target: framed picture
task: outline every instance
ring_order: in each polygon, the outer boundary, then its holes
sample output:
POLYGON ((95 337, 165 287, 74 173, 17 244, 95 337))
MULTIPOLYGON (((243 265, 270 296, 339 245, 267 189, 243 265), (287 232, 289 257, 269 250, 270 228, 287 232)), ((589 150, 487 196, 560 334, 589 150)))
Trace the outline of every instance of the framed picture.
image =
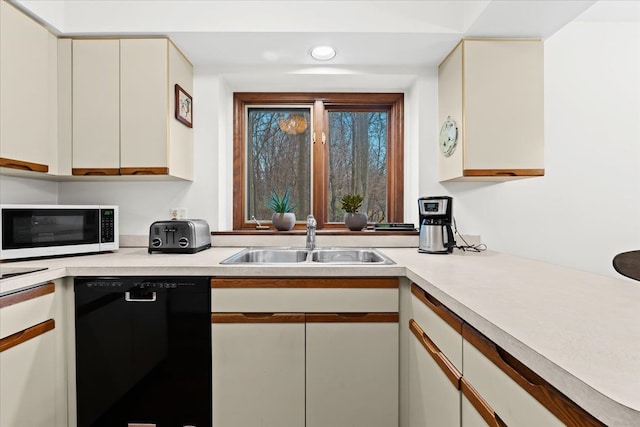
POLYGON ((175 87, 175 115, 176 119, 184 124, 192 129, 193 123, 193 107, 192 98, 180 85, 176 84, 175 87))

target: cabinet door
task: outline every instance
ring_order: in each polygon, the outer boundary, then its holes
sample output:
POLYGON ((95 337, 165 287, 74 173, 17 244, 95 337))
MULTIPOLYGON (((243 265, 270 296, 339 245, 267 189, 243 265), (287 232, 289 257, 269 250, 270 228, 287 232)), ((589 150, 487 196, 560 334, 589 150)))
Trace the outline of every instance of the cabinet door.
POLYGON ((390 427, 398 425, 398 313, 372 313, 370 314, 307 314, 306 337, 307 352, 306 363, 307 368, 306 427, 390 427))
POLYGON ((305 424, 305 335, 304 314, 261 314, 213 313, 212 318, 213 424, 217 427, 259 426, 268 427, 299 427, 305 424))
POLYGON ((49 320, 0 340, 0 424, 4 427, 40 426, 56 426, 55 344, 54 337, 54 320, 49 320))
POLYGON ((462 371, 462 320, 431 295, 415 284, 411 284, 412 300, 412 317, 416 322, 424 331, 445 356, 455 367, 458 371, 462 371))
POLYGON ((510 170, 533 171, 544 168, 544 91, 543 42, 539 40, 503 41, 468 40, 464 42, 464 79, 465 131, 464 170, 510 170))
POLYGON ((49 148, 52 140, 55 140, 55 128, 51 127, 50 119, 56 115, 51 109, 51 101, 56 95, 55 85, 51 85, 50 75, 55 72, 57 64, 50 61, 50 49, 56 47, 50 43, 50 39, 56 39, 46 29, 3 0, 0 4, 0 94, 0 166, 47 172, 50 155, 49 148))
POLYGON ((118 175, 120 165, 120 79, 119 40, 73 40, 73 48, 73 148, 72 171, 73 175, 95 174, 118 175))
POLYGON ((460 408, 461 400, 461 394, 459 390, 461 375, 452 364, 441 352, 420 326, 415 321, 410 320, 410 329, 412 333, 410 337, 409 356, 409 427, 422 427, 459 426, 461 422, 460 408))
POLYGON ((168 111, 169 105, 168 70, 168 39, 121 39, 120 44, 120 111, 121 115, 120 154, 121 174, 136 174, 159 169, 166 174, 168 165, 168 111))

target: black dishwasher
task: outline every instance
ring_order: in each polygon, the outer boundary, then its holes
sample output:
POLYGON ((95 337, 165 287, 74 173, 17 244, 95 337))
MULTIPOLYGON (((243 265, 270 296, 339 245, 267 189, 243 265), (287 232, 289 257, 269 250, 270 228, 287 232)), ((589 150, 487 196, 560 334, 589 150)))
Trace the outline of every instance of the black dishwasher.
POLYGON ((180 427, 185 426, 208 427, 212 425, 210 277, 77 277, 75 281, 75 322, 77 421, 77 427, 125 427, 131 424, 148 424, 160 427, 180 427))

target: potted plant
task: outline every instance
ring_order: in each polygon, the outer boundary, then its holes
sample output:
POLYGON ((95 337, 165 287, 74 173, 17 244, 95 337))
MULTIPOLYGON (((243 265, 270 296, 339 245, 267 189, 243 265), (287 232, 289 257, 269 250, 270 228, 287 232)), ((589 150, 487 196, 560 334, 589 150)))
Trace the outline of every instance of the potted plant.
POLYGON ((364 198, 358 194, 349 194, 343 196, 341 200, 342 209, 345 211, 344 223, 351 231, 360 231, 366 226, 368 218, 366 213, 361 213, 357 211, 361 206, 364 198))
POLYGON ((286 231, 290 230, 294 227, 296 220, 295 214, 291 211, 297 206, 291 204, 290 193, 287 186, 281 198, 274 188, 272 191, 271 199, 267 206, 275 212, 272 216, 272 223, 277 230, 282 231, 286 231))

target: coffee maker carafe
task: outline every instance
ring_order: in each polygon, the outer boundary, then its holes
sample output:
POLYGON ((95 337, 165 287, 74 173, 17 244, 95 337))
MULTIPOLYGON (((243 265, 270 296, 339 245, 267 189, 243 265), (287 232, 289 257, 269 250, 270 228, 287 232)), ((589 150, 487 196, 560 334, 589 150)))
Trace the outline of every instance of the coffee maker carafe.
POLYGON ((452 252, 456 244, 451 226, 452 222, 452 198, 447 196, 437 196, 435 197, 422 197, 418 199, 419 208, 420 226, 419 245, 418 252, 436 254, 447 254, 452 252))

